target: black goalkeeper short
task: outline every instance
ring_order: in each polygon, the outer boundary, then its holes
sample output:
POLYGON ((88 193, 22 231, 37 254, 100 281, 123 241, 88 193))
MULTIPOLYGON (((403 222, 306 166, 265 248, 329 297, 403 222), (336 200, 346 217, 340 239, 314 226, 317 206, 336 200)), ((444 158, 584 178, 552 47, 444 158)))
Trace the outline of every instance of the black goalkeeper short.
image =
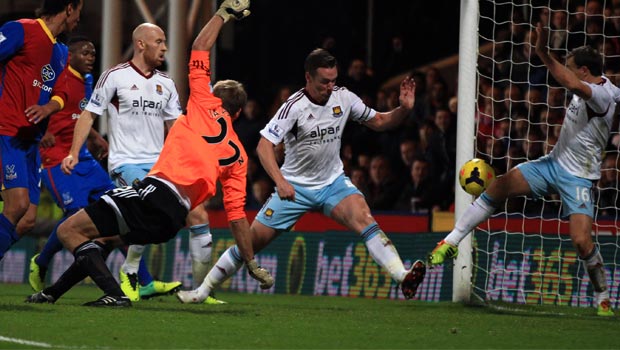
POLYGON ((98 200, 84 209, 94 223, 102 237, 107 237, 119 235, 126 244, 156 244, 166 242, 175 236, 179 230, 185 227, 188 210, 182 203, 177 195, 164 183, 153 178, 147 177, 142 181, 133 185, 114 189, 107 192, 98 200))

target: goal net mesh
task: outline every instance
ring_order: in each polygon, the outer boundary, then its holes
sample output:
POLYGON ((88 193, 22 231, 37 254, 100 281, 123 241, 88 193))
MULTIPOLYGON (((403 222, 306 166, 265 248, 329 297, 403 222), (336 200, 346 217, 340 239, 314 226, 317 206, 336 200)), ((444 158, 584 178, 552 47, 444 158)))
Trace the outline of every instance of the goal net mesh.
MULTIPOLYGON (((560 62, 565 62, 565 56, 573 48, 584 45, 591 45, 604 55, 604 74, 614 82, 620 81, 620 1, 494 1, 480 0, 479 7, 477 82, 475 157, 486 159, 500 176, 519 163, 539 158, 552 150, 559 136, 565 110, 572 96, 566 89, 558 85, 534 52, 536 23, 542 19, 550 24, 549 46, 560 62)), ((567 221, 561 218, 562 205, 557 195, 539 199, 520 197, 510 200, 475 231, 473 257, 473 293, 484 300, 525 304, 547 304, 577 306, 593 306, 593 289, 571 242, 567 221)), ((620 197, 619 188, 618 149, 611 140, 618 136, 618 123, 616 119, 612 128, 613 133, 605 153, 601 180, 596 183, 591 195, 596 205, 593 237, 604 258, 612 304, 617 309, 619 301, 618 286, 620 282, 618 224, 620 197)))

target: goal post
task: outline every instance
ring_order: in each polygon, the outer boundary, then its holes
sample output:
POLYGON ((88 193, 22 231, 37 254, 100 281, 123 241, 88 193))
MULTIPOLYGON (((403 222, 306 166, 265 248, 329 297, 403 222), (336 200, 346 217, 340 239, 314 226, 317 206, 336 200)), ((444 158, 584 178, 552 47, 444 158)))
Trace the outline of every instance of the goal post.
MULTIPOLYGON (((459 47, 458 84, 458 115, 456 169, 470 159, 474 153, 475 125, 475 116, 477 93, 478 18, 479 5, 477 0, 461 0, 459 47)), ((459 247, 460 253, 455 260, 453 278, 453 302, 469 301, 472 290, 471 284, 472 272, 472 233, 460 242, 459 247)), ((460 217, 471 202, 472 197, 465 192, 456 190, 455 195, 455 217, 460 217)), ((458 172, 456 172, 455 183, 456 188, 459 188, 458 172)))

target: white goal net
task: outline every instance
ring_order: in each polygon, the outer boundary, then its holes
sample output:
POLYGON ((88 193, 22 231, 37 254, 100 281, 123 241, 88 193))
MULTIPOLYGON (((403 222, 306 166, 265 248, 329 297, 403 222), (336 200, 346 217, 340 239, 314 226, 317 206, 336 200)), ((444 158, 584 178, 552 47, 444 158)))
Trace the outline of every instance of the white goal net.
MULTIPOLYGON (((570 94, 554 81, 534 52, 535 26, 542 17, 551 24, 549 45, 562 63, 567 51, 582 45, 591 45, 604 55, 605 75, 613 81, 620 81, 620 1, 602 0, 575 1, 463 0, 461 4, 461 40, 459 68, 459 144, 464 149, 457 157, 457 168, 473 156, 485 159, 494 167, 497 174, 502 174, 519 163, 536 159, 548 153, 556 143, 570 94)), ((461 253, 455 264, 453 300, 458 301, 468 300, 472 295, 485 300, 525 304, 547 304, 577 306, 593 306, 593 291, 568 234, 568 222, 560 219, 561 204, 556 196, 541 199, 517 198, 509 201, 460 246, 461 253), (471 244, 472 255, 466 254, 471 244)), ((604 158, 602 177, 591 194, 596 204, 595 219, 592 234, 603 255, 613 307, 619 308, 620 261, 618 231, 618 215, 620 211, 620 183, 618 148, 610 139, 604 158)), ((471 201, 472 197, 457 189, 457 218, 471 201)), ((612 139, 619 134, 617 119, 613 127, 612 139)))

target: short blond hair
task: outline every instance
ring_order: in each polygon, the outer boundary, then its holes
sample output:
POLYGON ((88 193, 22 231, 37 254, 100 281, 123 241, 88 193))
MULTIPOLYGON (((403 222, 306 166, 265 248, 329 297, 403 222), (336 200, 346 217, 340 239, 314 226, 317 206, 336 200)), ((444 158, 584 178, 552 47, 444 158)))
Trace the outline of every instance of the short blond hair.
POLYGON ((243 86, 240 82, 233 80, 221 80, 216 83, 213 88, 213 94, 222 100, 222 106, 232 117, 247 104, 247 94, 243 86))

